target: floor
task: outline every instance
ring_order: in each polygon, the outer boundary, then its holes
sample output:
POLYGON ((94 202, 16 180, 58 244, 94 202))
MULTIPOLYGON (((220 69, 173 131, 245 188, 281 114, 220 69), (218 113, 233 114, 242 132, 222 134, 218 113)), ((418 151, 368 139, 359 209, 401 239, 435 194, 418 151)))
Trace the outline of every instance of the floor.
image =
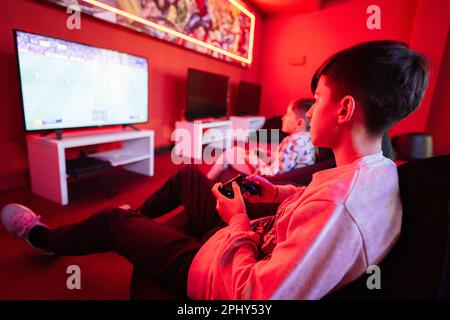
MULTIPOLYGON (((43 256, 36 252, 23 241, 15 238, 8 234, 0 226, 0 299, 128 299, 131 270, 131 265, 123 258, 114 253, 109 253, 80 257, 53 257, 43 256), (66 269, 72 265, 80 266, 81 273, 81 290, 69 290, 65 284, 69 276, 66 269)), ((139 206, 145 198, 160 186, 179 166, 173 164, 170 158, 170 151, 155 156, 155 175, 151 178, 120 170, 115 171, 110 177, 113 192, 118 194, 108 199, 107 177, 103 176, 71 182, 69 186, 69 205, 62 206, 32 194, 29 187, 0 193, 0 207, 7 203, 14 202, 21 203, 31 208, 42 217, 42 221, 52 227, 76 222, 89 216, 93 213, 108 206, 117 206, 127 203, 134 207, 139 206)), ((203 165, 199 167, 205 172, 209 166, 203 165)))

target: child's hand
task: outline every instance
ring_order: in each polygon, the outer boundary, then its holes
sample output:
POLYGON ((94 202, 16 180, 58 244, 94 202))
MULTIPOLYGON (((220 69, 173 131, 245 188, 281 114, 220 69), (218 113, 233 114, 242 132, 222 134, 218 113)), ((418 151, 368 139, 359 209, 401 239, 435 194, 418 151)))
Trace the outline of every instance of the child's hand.
POLYGON ((261 196, 257 195, 251 195, 247 192, 244 193, 244 198, 246 198, 249 202, 254 203, 262 202, 263 203, 271 203, 275 202, 278 193, 277 191, 277 187, 270 182, 266 179, 258 175, 254 174, 253 175, 247 176, 246 179, 251 180, 259 188, 261 192, 261 196))
POLYGON ((228 224, 230 220, 235 214, 239 214, 246 213, 246 209, 244 201, 241 193, 240 188, 237 183, 233 181, 232 186, 235 198, 231 199, 223 195, 218 189, 221 183, 217 183, 213 185, 212 191, 215 196, 217 200, 216 209, 223 220, 228 224))

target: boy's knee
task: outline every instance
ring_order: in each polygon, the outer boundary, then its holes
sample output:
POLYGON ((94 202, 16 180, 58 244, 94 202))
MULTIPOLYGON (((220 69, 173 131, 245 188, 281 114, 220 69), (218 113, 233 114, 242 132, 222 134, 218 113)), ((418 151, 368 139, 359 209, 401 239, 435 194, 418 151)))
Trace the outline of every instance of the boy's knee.
POLYGON ((128 211, 120 208, 109 207, 104 209, 103 209, 93 215, 92 218, 96 219, 101 220, 106 224, 108 220, 109 221, 117 220, 121 218, 126 216, 128 211))

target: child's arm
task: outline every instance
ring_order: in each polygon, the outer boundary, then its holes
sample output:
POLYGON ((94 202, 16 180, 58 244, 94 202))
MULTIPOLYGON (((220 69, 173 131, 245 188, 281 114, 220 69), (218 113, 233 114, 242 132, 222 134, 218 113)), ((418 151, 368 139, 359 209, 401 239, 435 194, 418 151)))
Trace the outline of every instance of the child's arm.
POLYGON ((232 299, 319 299, 334 288, 351 272, 356 273, 355 262, 361 255, 363 248, 360 234, 342 205, 324 201, 314 201, 300 207, 293 216, 286 232, 286 239, 275 244, 270 259, 258 260, 260 239, 257 234, 251 231, 249 221, 232 220, 229 226, 231 231, 226 246, 221 250, 215 273, 211 282, 222 282, 227 284, 228 295, 232 299), (336 222, 335 217, 341 217, 336 222))
POLYGON ((273 161, 268 165, 262 165, 259 169, 260 174, 271 176, 291 171, 295 168, 314 164, 315 160, 315 149, 311 142, 311 138, 306 135, 294 136, 294 138, 292 135, 285 138, 280 145, 276 154, 272 157, 273 161))
POLYGON ((261 196, 255 195, 250 195, 248 192, 244 193, 244 197, 251 203, 281 203, 287 198, 301 189, 303 189, 306 187, 297 187, 293 185, 275 185, 270 182, 265 178, 258 175, 252 175, 247 177, 247 179, 252 181, 259 188, 261 192, 261 196))
POLYGON ((293 151, 294 147, 291 137, 289 136, 284 139, 281 143, 276 151, 276 153, 271 156, 272 161, 268 164, 262 163, 259 167, 259 173, 263 175, 269 176, 273 176, 281 173, 290 171, 295 165, 295 155, 293 151))
POLYGON ((276 185, 277 191, 277 196, 275 201, 273 201, 277 203, 279 202, 283 202, 284 200, 292 195, 298 191, 302 188, 304 189, 306 187, 298 187, 290 184, 288 185, 276 185))

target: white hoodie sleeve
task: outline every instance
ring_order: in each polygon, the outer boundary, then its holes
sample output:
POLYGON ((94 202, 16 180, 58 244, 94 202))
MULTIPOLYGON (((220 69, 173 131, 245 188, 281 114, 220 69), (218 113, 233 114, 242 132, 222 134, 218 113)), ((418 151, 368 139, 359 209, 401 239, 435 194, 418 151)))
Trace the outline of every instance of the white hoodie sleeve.
POLYGON ((281 233, 286 235, 286 239, 277 239, 277 243, 269 259, 258 261, 259 250, 257 245, 259 238, 256 233, 251 231, 249 222, 241 214, 230 222, 231 231, 225 245, 219 254, 213 275, 211 293, 210 298, 249 299, 311 299, 320 298, 335 287, 347 274, 351 270, 355 263, 360 264, 362 245, 360 234, 342 205, 327 201, 314 201, 305 205, 291 215, 288 221, 281 219, 277 227, 282 228, 281 233))

